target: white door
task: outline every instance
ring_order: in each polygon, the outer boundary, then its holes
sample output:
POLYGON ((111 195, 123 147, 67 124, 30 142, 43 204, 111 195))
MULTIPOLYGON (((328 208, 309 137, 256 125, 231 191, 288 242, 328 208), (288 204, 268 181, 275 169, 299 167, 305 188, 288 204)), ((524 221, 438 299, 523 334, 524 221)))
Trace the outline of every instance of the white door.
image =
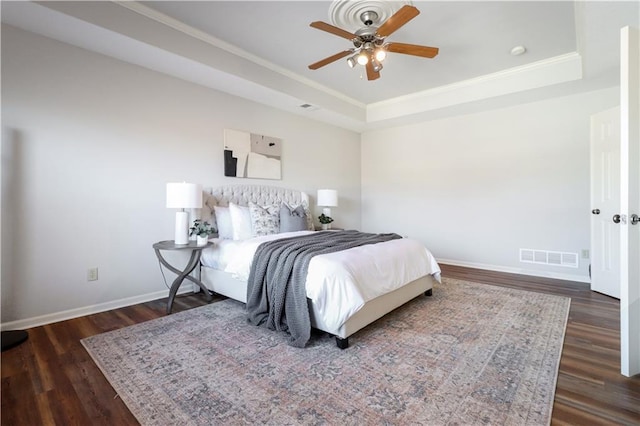
POLYGON ((621 256, 620 276, 621 288, 620 303, 621 371, 624 376, 631 376, 640 373, 640 224, 634 219, 640 216, 640 33, 637 28, 624 27, 621 31, 621 197, 621 214, 623 218, 620 224, 621 236, 620 252, 621 256))
POLYGON ((591 119, 591 256, 591 290, 599 292, 620 299, 620 232, 619 225, 613 221, 620 215, 620 108, 616 107, 593 115, 591 119))

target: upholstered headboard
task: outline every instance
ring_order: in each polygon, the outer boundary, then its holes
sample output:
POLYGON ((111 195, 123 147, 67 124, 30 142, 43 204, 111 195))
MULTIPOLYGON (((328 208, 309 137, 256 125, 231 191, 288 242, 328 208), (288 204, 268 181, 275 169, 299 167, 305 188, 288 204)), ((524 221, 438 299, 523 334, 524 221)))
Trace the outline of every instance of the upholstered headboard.
POLYGON ((309 229, 313 229, 313 219, 309 212, 309 196, 304 192, 291 189, 270 186, 256 185, 229 185, 215 188, 205 188, 203 196, 203 207, 201 210, 200 218, 213 224, 217 227, 215 220, 214 206, 228 206, 230 202, 240 205, 246 206, 251 202, 264 206, 278 203, 285 202, 292 206, 303 205, 307 213, 308 219, 309 229))

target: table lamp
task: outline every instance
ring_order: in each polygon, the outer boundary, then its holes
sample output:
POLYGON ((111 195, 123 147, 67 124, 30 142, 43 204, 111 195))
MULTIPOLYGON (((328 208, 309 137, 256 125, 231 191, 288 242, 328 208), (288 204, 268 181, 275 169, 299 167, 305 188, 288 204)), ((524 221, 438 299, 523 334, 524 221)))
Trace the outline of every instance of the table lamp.
POLYGON ((337 190, 327 189, 319 189, 317 192, 317 205, 323 207, 323 214, 326 216, 331 217, 331 211, 330 207, 338 207, 338 194, 337 190))
POLYGON ((181 209, 176 213, 175 232, 174 240, 176 245, 187 245, 189 242, 189 212, 184 210, 188 208, 202 208, 202 186, 198 184, 182 182, 184 183, 167 183, 167 194, 166 207, 181 209))

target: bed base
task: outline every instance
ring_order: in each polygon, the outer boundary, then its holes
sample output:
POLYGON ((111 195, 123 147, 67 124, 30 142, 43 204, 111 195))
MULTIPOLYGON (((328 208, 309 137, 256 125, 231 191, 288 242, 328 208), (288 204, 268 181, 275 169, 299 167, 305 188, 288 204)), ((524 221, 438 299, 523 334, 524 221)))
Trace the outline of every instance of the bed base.
MULTIPOLYGON (((336 336, 336 346, 341 349, 346 349, 349 345, 348 337, 395 309, 420 295, 431 296, 433 287, 436 280, 433 276, 424 276, 388 293, 380 296, 368 302, 339 328, 335 329, 329 327, 316 315, 312 301, 308 300, 311 323, 312 327, 336 336)), ((215 293, 246 303, 246 282, 234 278, 229 274, 222 271, 202 266, 201 271, 201 280, 209 289, 215 293)))
POLYGON ((348 347, 348 337, 352 335, 361 329, 411 300, 432 290, 435 280, 432 276, 424 276, 405 285, 389 293, 380 296, 367 302, 363 307, 345 322, 342 326, 337 329, 331 329, 321 322, 321 319, 316 317, 314 311, 310 309, 311 320, 312 326, 336 336, 336 344, 339 348, 344 349, 348 347))
MULTIPOLYGON (((341 349, 347 349, 349 346, 349 337, 342 338, 338 336, 335 336, 336 346, 341 349)), ((433 290, 434 289, 430 288, 424 292, 425 297, 429 297, 433 295, 433 290)), ((386 313, 382 315, 386 315, 386 313)), ((392 311, 387 312, 388 313, 392 311)))

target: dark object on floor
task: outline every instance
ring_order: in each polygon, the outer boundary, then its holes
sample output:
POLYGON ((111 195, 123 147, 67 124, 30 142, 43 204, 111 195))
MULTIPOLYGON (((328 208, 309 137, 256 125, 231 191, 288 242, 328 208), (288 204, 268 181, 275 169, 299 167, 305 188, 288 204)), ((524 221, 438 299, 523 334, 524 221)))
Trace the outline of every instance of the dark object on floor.
POLYGON ((349 346, 349 342, 348 337, 343 339, 337 336, 335 338, 336 344, 339 349, 347 349, 349 346))
POLYGON ((13 330, 9 331, 1 331, 1 349, 3 352, 22 343, 28 339, 28 333, 23 330, 13 330))

